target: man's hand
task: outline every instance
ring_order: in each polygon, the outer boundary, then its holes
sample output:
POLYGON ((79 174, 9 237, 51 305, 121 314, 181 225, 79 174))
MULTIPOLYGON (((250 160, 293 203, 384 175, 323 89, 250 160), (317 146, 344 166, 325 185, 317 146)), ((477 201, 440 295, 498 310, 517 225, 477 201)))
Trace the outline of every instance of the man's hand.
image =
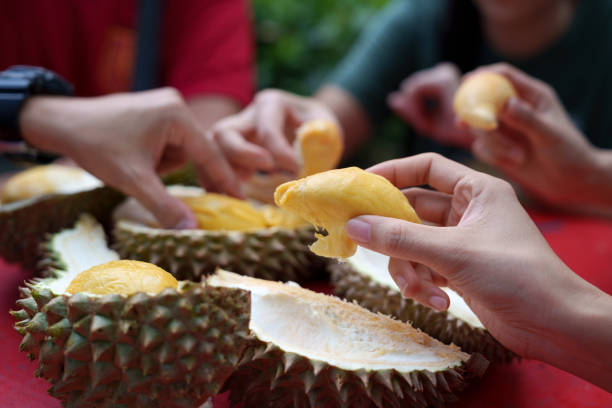
POLYGON ((441 143, 464 147, 468 147, 474 138, 469 133, 456 125, 457 119, 452 106, 453 96, 461 81, 461 75, 457 67, 450 63, 441 63, 432 68, 420 71, 415 73, 403 81, 399 90, 389 95, 388 100, 389 107, 401 118, 415 128, 418 133, 431 138, 441 143))
MULTIPOLYGON (((220 191, 236 196, 240 195, 239 181, 229 162, 211 134, 206 134, 198 125, 179 93, 170 87, 146 92, 120 94, 91 98, 50 97, 42 96, 30 98, 21 113, 20 122, 25 139, 34 146, 71 157, 75 162, 110 186, 136 198, 152 212, 163 226, 170 228, 194 228, 197 224, 192 213, 184 203, 167 193, 157 174, 176 168, 189 160, 193 162, 200 182, 207 189, 220 191)), ((239 148, 236 154, 243 153, 239 148)))
POLYGON ((558 206, 581 207, 607 207, 612 211, 612 153, 594 148, 570 120, 554 91, 551 87, 506 64, 497 64, 479 69, 499 73, 509 79, 517 90, 518 98, 511 98, 506 104, 499 117, 500 127, 494 131, 470 130, 475 138, 472 148, 474 155, 484 162, 498 168, 532 194, 550 204, 558 206))
POLYGON ((269 170, 279 170, 294 173, 298 173, 298 162, 291 144, 295 136, 296 129, 308 120, 317 119, 327 119, 338 122, 332 112, 322 103, 313 98, 302 97, 279 90, 270 89, 259 92, 252 103, 240 113, 224 119, 219 122, 210 129, 212 134, 231 161, 237 151, 251 151, 251 159, 241 161, 242 170, 241 174, 247 176, 253 173, 256 169, 269 170))

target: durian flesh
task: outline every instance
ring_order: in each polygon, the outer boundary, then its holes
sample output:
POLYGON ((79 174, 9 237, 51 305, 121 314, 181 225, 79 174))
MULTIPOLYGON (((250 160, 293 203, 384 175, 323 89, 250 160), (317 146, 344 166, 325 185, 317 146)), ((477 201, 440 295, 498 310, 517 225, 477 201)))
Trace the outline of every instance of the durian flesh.
POLYGON ((102 182, 80 168, 55 164, 36 166, 20 172, 11 177, 0 189, 0 203, 5 204, 23 200, 31 199, 50 194, 69 194, 81 191, 90 190, 102 186, 102 182))
POLYGON ((317 255, 335 258, 346 258, 354 254, 357 245, 346 235, 345 224, 349 219, 362 215, 376 215, 395 218, 413 222, 420 222, 414 210, 402 192, 381 176, 367 172, 356 167, 351 167, 323 172, 298 180, 282 184, 275 190, 275 202, 279 207, 288 209, 317 227, 324 229, 326 233, 315 233, 317 240, 310 248, 317 255))
POLYGON ((482 72, 471 75, 464 80, 455 94, 453 102, 453 106, 456 113, 460 119, 472 127, 485 130, 495 130, 498 126, 498 122, 497 118, 499 113, 508 99, 517 94, 511 82, 502 75, 490 72, 482 72))

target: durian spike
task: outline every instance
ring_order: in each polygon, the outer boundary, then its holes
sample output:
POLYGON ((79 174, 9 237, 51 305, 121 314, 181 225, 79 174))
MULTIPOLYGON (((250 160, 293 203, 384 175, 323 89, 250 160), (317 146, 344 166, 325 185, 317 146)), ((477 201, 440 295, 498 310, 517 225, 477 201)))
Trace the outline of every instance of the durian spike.
POLYGON ((516 95, 516 91, 510 81, 503 76, 495 73, 487 72, 473 74, 465 79, 455 94, 453 102, 453 107, 459 118, 471 127, 486 130, 495 130, 498 126, 498 122, 497 117, 507 100, 511 97, 516 95))

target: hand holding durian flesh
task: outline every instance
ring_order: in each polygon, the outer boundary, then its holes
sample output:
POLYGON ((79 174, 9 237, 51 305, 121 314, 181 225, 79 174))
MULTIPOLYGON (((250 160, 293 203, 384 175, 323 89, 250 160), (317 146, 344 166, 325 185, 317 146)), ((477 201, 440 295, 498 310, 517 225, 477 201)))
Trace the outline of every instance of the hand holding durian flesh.
POLYGON ((320 256, 336 258, 346 258, 354 254, 357 245, 346 235, 345 224, 349 219, 362 215, 376 215, 400 219, 413 222, 421 222, 403 193, 384 177, 353 167, 322 172, 302 179, 282 184, 276 190, 274 195, 276 204, 295 213, 317 227, 323 228, 326 232, 315 234, 317 241, 310 246, 311 251, 320 256))
POLYGON ((453 108, 460 119, 471 127, 486 130, 495 130, 498 126, 498 122, 497 118, 499 113, 508 99, 517 94, 511 82, 502 75, 490 72, 482 72, 471 75, 464 80, 455 94, 453 102, 453 108))

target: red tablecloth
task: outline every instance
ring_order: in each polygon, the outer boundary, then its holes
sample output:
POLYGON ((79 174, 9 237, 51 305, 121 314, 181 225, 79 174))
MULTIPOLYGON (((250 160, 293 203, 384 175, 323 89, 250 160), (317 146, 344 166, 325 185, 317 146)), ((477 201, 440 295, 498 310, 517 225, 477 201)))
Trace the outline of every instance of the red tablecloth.
MULTIPOLYGON (((491 367, 482 379, 473 384, 461 397, 461 402, 453 407, 488 408, 492 407, 543 408, 578 407, 583 408, 612 407, 612 395, 584 381, 545 364, 534 361, 523 361, 507 365, 491 367)), ((585 218, 533 213, 533 217, 553 248, 574 271, 606 292, 612 294, 612 222, 585 218)), ((48 384, 43 380, 34 377, 35 363, 29 361, 24 353, 17 352, 20 336, 12 329, 13 319, 5 311, 0 316, 0 407, 33 408, 60 407, 60 403, 46 394, 48 384)), ((7 311, 12 308, 18 295, 17 287, 30 274, 0 261, 0 301, 2 310, 7 311)), ((227 397, 222 395, 215 398, 215 408, 227 407, 227 397)), ((314 289, 326 289, 323 284, 314 289)))

